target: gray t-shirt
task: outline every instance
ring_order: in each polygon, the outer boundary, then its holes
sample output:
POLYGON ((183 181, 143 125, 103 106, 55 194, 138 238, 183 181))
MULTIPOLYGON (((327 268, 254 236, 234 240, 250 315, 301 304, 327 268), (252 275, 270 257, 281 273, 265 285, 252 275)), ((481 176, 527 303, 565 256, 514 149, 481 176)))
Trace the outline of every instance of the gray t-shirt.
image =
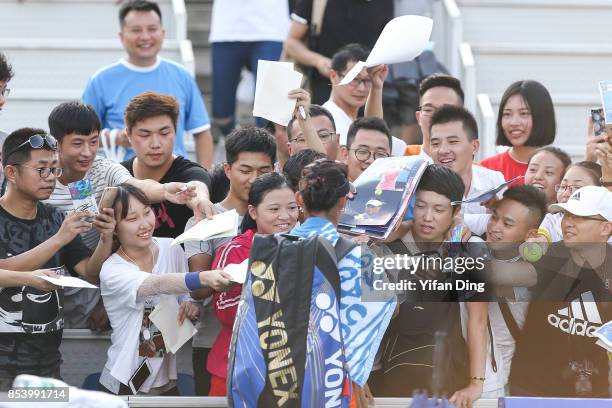
MULTIPOLYGON (((214 314, 212 303, 212 296, 203 301, 203 306, 200 311, 200 316, 196 324, 197 332, 193 338, 193 347, 206 348, 211 348, 219 332, 221 327, 220 323, 214 314)), ((210 255, 213 259, 217 250, 223 245, 232 240, 230 236, 225 238, 216 238, 205 241, 189 241, 184 243, 185 252, 188 259, 195 255, 204 253, 210 255)), ((196 224, 196 219, 192 216, 188 221, 184 230, 188 230, 196 224)), ((218 213, 229 211, 219 203, 213 205, 218 213)), ((242 215, 238 220, 242 223, 242 215)))

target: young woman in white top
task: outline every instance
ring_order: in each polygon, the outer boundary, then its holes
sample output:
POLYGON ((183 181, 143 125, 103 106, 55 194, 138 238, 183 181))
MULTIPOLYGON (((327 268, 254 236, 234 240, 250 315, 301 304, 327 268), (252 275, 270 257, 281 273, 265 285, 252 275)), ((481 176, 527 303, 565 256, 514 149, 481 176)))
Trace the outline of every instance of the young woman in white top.
POLYGON ((124 184, 119 187, 117 196, 112 206, 116 215, 117 224, 115 230, 116 250, 103 265, 100 275, 100 287, 103 300, 113 331, 107 360, 99 382, 112 393, 123 395, 129 394, 178 395, 175 382, 177 378, 176 356, 167 352, 161 333, 149 319, 149 314, 161 300, 161 295, 171 295, 172 301, 181 302, 177 318, 181 325, 186 317, 195 318, 197 309, 189 301, 188 292, 208 285, 219 291, 231 286, 227 275, 220 271, 188 272, 187 262, 181 246, 170 246, 172 239, 152 237, 155 227, 155 215, 144 193, 133 186, 124 184))
MULTIPOLYGON (((555 186, 557 203, 566 203, 571 195, 580 188, 586 186, 601 186, 602 169, 600 165, 594 162, 588 161, 583 161, 570 165, 567 169, 563 178, 559 184, 555 186)), ((547 214, 539 227, 547 230, 552 242, 557 242, 563 240, 561 228, 561 221, 564 213, 560 212, 559 213, 547 214)))

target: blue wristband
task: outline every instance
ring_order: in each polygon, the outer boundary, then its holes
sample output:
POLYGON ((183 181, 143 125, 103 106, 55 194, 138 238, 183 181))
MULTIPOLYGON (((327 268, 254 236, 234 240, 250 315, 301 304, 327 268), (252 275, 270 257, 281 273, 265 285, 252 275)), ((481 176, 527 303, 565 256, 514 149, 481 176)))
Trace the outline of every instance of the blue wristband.
POLYGON ((199 274, 199 272, 189 272, 185 274, 185 283, 187 287, 190 291, 202 288, 203 286, 200 281, 199 274))

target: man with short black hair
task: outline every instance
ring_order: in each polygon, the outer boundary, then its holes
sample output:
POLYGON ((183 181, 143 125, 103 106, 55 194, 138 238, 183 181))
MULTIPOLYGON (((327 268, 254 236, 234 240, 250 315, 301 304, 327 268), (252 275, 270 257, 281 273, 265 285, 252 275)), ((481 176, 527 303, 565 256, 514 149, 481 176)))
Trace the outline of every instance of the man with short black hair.
POLYGON ((420 154, 429 157, 430 153, 430 122, 431 118, 436 111, 445 105, 464 106, 464 94, 459 80, 449 75, 443 74, 433 74, 421 81, 419 88, 419 108, 415 114, 423 136, 422 146, 414 145, 407 146, 406 155, 420 154))
POLYGON ((340 151, 343 161, 347 163, 349 180, 353 183, 362 172, 366 170, 374 160, 391 156, 391 147, 392 139, 389 128, 383 120, 378 118, 367 117, 358 119, 352 123, 348 130, 346 145, 342 146, 340 151))
MULTIPOLYGON (((42 202, 52 194, 57 179, 62 173, 57 152, 57 141, 41 129, 23 128, 15 131, 8 136, 2 148, 4 170, 8 185, 6 193, 0 199, 0 268, 21 271, 27 271, 42 268, 56 268, 59 274, 74 274, 94 283, 98 282, 99 274, 102 264, 112 252, 112 235, 116 224, 112 209, 101 209, 92 223, 87 219, 95 215, 87 211, 75 211, 64 218, 62 211, 42 202), (93 251, 83 244, 80 235, 94 226, 101 236, 93 251)), ((26 373, 46 377, 60 378, 61 354, 59 350, 64 325, 63 314, 63 289, 59 288, 47 293, 27 286, 0 289, 0 390, 7 391, 15 376, 26 373)))
MULTIPOLYGON (((331 64, 330 78, 332 85, 332 90, 329 100, 322 105, 330 111, 335 121, 337 132, 340 136, 340 146, 346 145, 348 129, 353 121, 357 119, 360 109, 364 108, 364 117, 373 117, 383 119, 382 90, 388 71, 387 65, 378 66, 369 70, 364 68, 353 81, 345 85, 339 85, 344 77, 358 61, 365 61, 370 51, 359 44, 348 44, 335 53, 332 58, 331 64)), ((393 137, 391 151, 393 155, 400 156, 404 154, 406 144, 400 139, 393 137)))
POLYGON ((183 66, 158 56, 166 33, 162 25, 161 11, 157 3, 146 0, 131 0, 122 5, 119 12, 120 31, 119 37, 128 56, 96 72, 89 81, 83 93, 83 100, 94 107, 100 118, 104 130, 101 135, 105 138, 117 136, 117 144, 127 148, 125 159, 129 159, 134 155, 124 130, 124 110, 132 97, 146 91, 161 92, 175 97, 179 101, 180 109, 176 135, 175 154, 185 157, 186 152, 183 140, 185 131, 194 136, 197 161, 205 168, 210 168, 212 164, 213 148, 209 117, 200 92, 194 80, 183 66))
MULTIPOLYGON (((319 138, 325 149, 326 156, 331 159, 335 159, 339 151, 339 145, 338 134, 336 130, 334 119, 330 112, 324 107, 317 105, 310 105, 306 121, 309 121, 319 138)), ((305 149, 310 148, 307 144, 306 135, 302 127, 302 123, 296 116, 289 121, 287 128, 287 144, 290 157, 305 149)))
MULTIPOLYGON (((521 246, 528 238, 537 234, 538 228, 547 211, 546 198, 542 191, 530 185, 517 185, 505 191, 501 200, 495 203, 487 225, 486 236, 487 247, 494 259, 509 265, 520 261, 521 246)), ((483 398, 497 398, 506 394, 512 359, 519 333, 517 329, 523 326, 529 299, 529 291, 522 289, 513 290, 507 283, 512 281, 515 277, 511 272, 497 280, 497 301, 489 302, 488 309, 492 352, 487 353, 487 366, 485 376, 483 398)))
MULTIPOLYGON (((466 187, 466 194, 465 199, 470 199, 478 196, 485 192, 498 186, 505 181, 502 173, 485 168, 472 162, 479 149, 480 145, 476 120, 468 110, 458 106, 444 105, 434 113, 432 117, 428 118, 430 129, 430 153, 434 162, 450 168, 460 175, 466 187)), ((486 209, 480 202, 462 204, 463 214, 486 214, 486 209)))

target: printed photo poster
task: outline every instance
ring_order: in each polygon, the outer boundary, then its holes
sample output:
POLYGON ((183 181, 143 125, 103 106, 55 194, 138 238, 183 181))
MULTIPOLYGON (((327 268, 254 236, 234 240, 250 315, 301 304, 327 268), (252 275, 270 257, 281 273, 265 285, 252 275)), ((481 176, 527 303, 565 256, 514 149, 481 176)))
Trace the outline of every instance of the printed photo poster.
POLYGON ((416 156, 407 156, 403 157, 392 157, 375 160, 354 182, 357 193, 353 200, 348 201, 340 221, 341 225, 352 227, 368 226, 375 227, 388 227, 389 222, 394 220, 410 198, 423 171, 426 166, 425 160, 416 156))
POLYGON ((139 356, 151 358, 154 357, 163 357, 167 350, 161 332, 149 318, 149 316, 159 301, 158 297, 150 297, 145 300, 145 304, 139 339, 139 356))

